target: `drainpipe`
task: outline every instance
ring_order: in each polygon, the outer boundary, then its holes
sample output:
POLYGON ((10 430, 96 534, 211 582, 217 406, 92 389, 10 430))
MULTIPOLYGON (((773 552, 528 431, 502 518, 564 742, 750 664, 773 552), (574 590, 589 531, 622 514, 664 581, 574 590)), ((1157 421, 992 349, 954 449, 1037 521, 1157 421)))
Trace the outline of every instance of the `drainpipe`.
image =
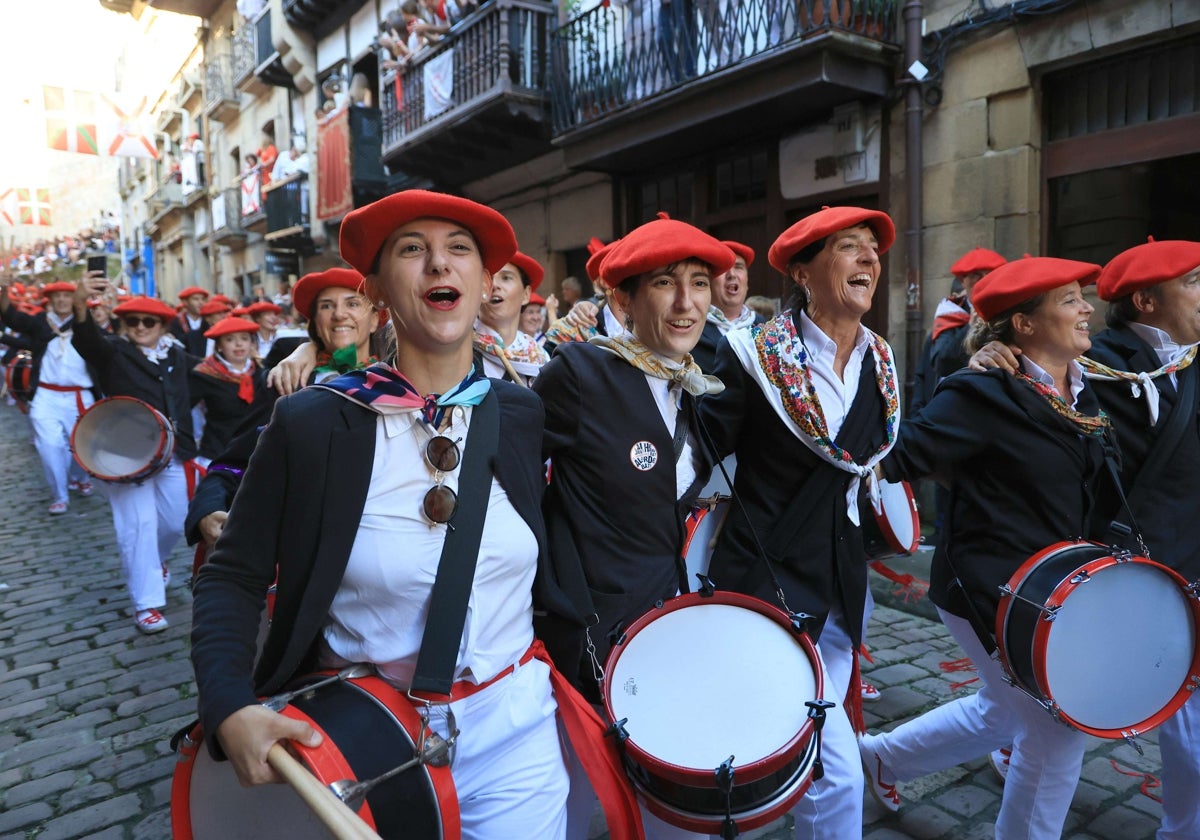
POLYGON ((906 394, 911 395, 924 338, 922 282, 923 176, 923 155, 922 132, 923 102, 920 82, 910 69, 921 57, 923 6, 921 0, 908 0, 903 7, 905 30, 904 82, 905 86, 906 210, 906 385, 906 394))

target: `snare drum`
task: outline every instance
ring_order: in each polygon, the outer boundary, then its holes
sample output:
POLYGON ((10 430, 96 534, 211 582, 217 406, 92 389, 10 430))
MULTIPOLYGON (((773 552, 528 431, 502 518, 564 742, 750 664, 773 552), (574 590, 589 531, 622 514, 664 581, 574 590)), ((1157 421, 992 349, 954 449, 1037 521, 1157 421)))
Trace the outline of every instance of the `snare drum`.
POLYGON ((905 480, 898 483, 879 481, 879 505, 870 504, 871 515, 860 515, 865 552, 868 560, 882 560, 897 556, 914 554, 920 542, 920 526, 916 502, 910 485, 905 480))
POLYGON ((35 390, 32 383, 33 367, 33 359, 30 351, 21 350, 10 360, 5 369, 5 383, 8 393, 16 400, 23 402, 29 402, 32 398, 35 390))
POLYGON ((764 826, 788 811, 809 787, 819 738, 804 702, 822 698, 822 676, 815 647, 807 635, 793 630, 784 612, 750 596, 718 591, 708 596, 697 593, 673 598, 639 618, 613 648, 605 667, 604 703, 611 720, 622 721, 626 770, 646 807, 662 820, 693 832, 720 833, 726 812, 725 796, 717 787, 716 769, 731 759, 734 771, 730 815, 741 830, 764 826))
POLYGON ((157 409, 138 399, 126 396, 114 396, 96 402, 79 417, 71 436, 71 448, 79 465, 94 478, 117 483, 136 483, 150 478, 169 464, 174 450, 175 436, 172 422, 157 409))
POLYGON ((996 629, 1002 666, 1013 682, 1048 708, 1061 721, 1093 736, 1116 739, 1146 732, 1171 716, 1200 684, 1200 647, 1196 644, 1200 611, 1195 590, 1176 572, 1145 557, 1132 556, 1092 541, 1059 542, 1030 557, 1001 589, 996 629))
POLYGON ((728 496, 716 495, 709 498, 698 500, 689 513, 685 522, 685 538, 683 553, 690 587, 695 588, 698 583, 697 574, 707 575, 712 555, 718 538, 730 510, 730 500, 728 496))
MULTIPOLYGON (((344 779, 359 781, 373 778, 415 756, 420 717, 404 695, 375 676, 337 682, 293 699, 281 714, 309 723, 325 738, 317 749, 293 743, 302 761, 323 785, 344 779)), ((171 821, 174 840, 259 840, 275 836, 292 840, 326 840, 330 833, 289 785, 240 786, 230 763, 212 761, 197 725, 180 743, 171 796, 171 821)), ((385 840, 454 840, 460 836, 458 801, 449 768, 420 765, 380 784, 368 793, 357 814, 385 840)))

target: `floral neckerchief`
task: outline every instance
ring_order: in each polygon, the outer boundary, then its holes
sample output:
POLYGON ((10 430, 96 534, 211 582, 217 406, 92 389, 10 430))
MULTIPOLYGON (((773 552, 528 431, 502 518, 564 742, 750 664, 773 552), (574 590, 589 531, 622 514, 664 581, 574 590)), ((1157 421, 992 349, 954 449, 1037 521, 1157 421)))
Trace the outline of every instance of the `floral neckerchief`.
POLYGON ((1153 371, 1137 373, 1118 370, 1086 357, 1081 357, 1077 360, 1084 370, 1088 378, 1106 381, 1129 381, 1133 398, 1146 397, 1150 426, 1156 425, 1159 417, 1159 391, 1153 380, 1185 369, 1193 363, 1197 354, 1197 345, 1192 345, 1173 361, 1153 371))
POLYGON ((1111 427, 1111 422, 1104 412, 1100 411, 1098 415, 1090 415, 1079 412, 1072 408, 1054 387, 1032 377, 1022 370, 1015 374, 1017 380, 1025 383, 1046 401, 1054 411, 1074 425, 1080 434, 1090 437, 1101 438, 1111 427))
POLYGON ((475 338, 475 347, 485 353, 500 358, 505 358, 509 361, 534 365, 540 367, 549 361, 549 355, 533 339, 526 334, 518 331, 517 335, 511 344, 505 344, 502 338, 490 331, 477 330, 475 338))
POLYGON ((396 414, 420 409, 422 420, 435 428, 440 428, 446 408, 461 405, 476 406, 485 398, 491 387, 490 380, 472 371, 456 386, 443 394, 429 394, 422 397, 414 386, 397 370, 387 363, 378 363, 367 368, 348 372, 326 382, 311 387, 328 389, 380 414, 396 414))
POLYGON ((618 337, 594 336, 589 342, 615 354, 634 367, 646 374, 659 379, 679 383, 683 389, 694 396, 722 393, 726 386, 714 376, 704 374, 689 354, 685 355, 682 364, 676 365, 669 364, 647 347, 630 332, 618 337))
POLYGON ((757 314, 747 306, 743 306, 739 315, 733 319, 729 319, 716 305, 710 305, 706 318, 707 322, 716 326, 723 335, 733 329, 753 326, 757 314))

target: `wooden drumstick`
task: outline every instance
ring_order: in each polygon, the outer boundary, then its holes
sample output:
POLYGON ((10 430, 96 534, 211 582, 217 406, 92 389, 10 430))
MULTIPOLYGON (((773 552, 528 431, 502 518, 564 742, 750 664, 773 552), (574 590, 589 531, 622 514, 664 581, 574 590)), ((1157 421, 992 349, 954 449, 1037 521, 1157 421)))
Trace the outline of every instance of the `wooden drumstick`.
POLYGON ((270 748, 266 760, 288 782, 337 840, 380 840, 379 836, 354 812, 317 779, 280 744, 276 743, 270 748))
POLYGON ((506 371, 509 375, 514 383, 527 388, 530 387, 527 380, 520 376, 516 371, 508 357, 504 349, 499 349, 498 357, 506 371))

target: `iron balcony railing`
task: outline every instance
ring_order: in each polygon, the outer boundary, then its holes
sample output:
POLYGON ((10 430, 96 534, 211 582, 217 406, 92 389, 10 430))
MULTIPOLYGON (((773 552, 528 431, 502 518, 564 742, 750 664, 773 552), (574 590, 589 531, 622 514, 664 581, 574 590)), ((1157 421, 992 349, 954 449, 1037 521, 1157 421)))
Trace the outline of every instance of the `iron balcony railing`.
POLYGON ((237 100, 237 90, 233 82, 232 59, 229 50, 230 45, 228 39, 223 39, 213 54, 206 56, 205 63, 205 103, 208 108, 223 100, 237 100))
POLYGON ((559 135, 630 103, 640 101, 761 54, 780 49, 829 30, 852 33, 881 41, 892 41, 898 0, 623 0, 604 0, 597 6, 577 16, 551 34, 551 91, 554 134, 559 135))
POLYGON ((240 190, 237 186, 223 190, 212 198, 212 237, 219 241, 229 236, 242 235, 240 190))
POLYGON ((509 92, 543 98, 546 79, 546 43, 556 12, 553 4, 536 0, 493 0, 461 23, 436 44, 424 49, 398 71, 390 71, 384 78, 381 97, 385 149, 392 147, 421 128, 491 94, 498 95, 509 92))
POLYGON ((300 234, 307 231, 309 223, 309 186, 307 174, 301 172, 289 176, 277 182, 273 181, 264 188, 263 192, 265 201, 267 218, 267 235, 276 234, 300 234))
POLYGON ((256 46, 255 29, 253 25, 246 23, 234 32, 231 38, 231 58, 234 82, 238 84, 252 74, 258 64, 256 60, 256 46))

